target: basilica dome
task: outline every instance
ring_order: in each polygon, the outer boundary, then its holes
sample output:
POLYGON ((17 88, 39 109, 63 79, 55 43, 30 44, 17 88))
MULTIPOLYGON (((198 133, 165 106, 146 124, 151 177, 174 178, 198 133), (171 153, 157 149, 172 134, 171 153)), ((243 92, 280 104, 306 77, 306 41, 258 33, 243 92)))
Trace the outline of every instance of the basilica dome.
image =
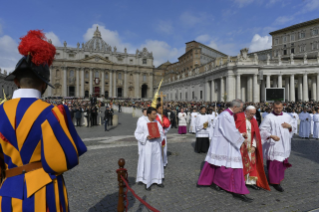
POLYGON ((94 51, 111 51, 111 46, 110 46, 102 39, 101 34, 97 26, 95 33, 94 31, 94 33, 93 38, 86 42, 84 46, 84 49, 87 51, 93 50, 94 51))

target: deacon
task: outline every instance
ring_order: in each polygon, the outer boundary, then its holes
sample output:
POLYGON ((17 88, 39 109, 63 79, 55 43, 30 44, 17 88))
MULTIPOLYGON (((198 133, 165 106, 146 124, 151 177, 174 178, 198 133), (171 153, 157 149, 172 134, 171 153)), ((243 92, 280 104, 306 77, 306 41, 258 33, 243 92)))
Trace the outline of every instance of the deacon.
MULTIPOLYGON (((139 123, 146 119, 147 119, 147 108, 143 108, 142 110, 142 114, 144 114, 140 117, 139 118, 137 122, 137 127, 139 124, 139 123)), ((138 154, 140 154, 141 145, 139 141, 138 144, 138 154)))
POLYGON ((164 178, 164 173, 162 153, 161 147, 164 136, 162 127, 158 121, 156 121, 157 113, 155 108, 149 107, 147 110, 147 118, 143 119, 139 122, 135 131, 134 135, 136 139, 140 144, 140 149, 137 169, 137 173, 136 182, 141 182, 145 184, 145 189, 149 191, 151 190, 151 185, 155 183, 160 187, 165 187, 162 183, 162 179, 164 178), (148 123, 156 123, 157 129, 159 133, 159 137, 151 137, 149 130, 148 123))
POLYGON ((240 148, 241 153, 242 157, 243 166, 243 170, 246 182, 246 185, 256 190, 260 190, 260 187, 265 189, 270 190, 264 170, 263 161, 262 147, 259 129, 257 120, 254 117, 256 113, 256 109, 253 105, 246 107, 245 112, 235 114, 235 118, 236 128, 242 133, 247 133, 247 138, 240 148))
POLYGON ((313 133, 313 138, 316 138, 318 141, 319 137, 319 106, 317 109, 317 113, 313 115, 314 127, 313 131, 314 135, 313 133))
POLYGON ((0 144, 1 166, 6 168, 0 172, 5 172, 5 180, 1 182, 0 195, 0 211, 9 211, 15 212, 22 211, 26 212, 45 211, 69 211, 68 196, 66 190, 65 182, 62 174, 67 171, 78 165, 79 161, 79 157, 88 150, 77 133, 71 119, 71 115, 67 106, 61 105, 55 106, 42 101, 41 97, 45 92, 48 86, 54 88, 50 83, 50 71, 49 66, 52 64, 56 51, 55 47, 47 41, 45 35, 39 30, 30 30, 26 36, 22 37, 18 49, 23 56, 17 64, 14 71, 7 76, 5 80, 14 81, 18 89, 14 91, 12 99, 6 102, 0 106, 0 144))
POLYGON ((196 133, 195 126, 195 122, 196 118, 198 115, 197 111, 196 113, 196 108, 193 108, 193 112, 191 113, 190 124, 189 130, 191 134, 192 133, 195 134, 196 133))
POLYGON ((297 113, 296 114, 295 109, 292 109, 292 113, 290 113, 290 114, 294 121, 294 132, 292 133, 297 134, 298 128, 298 123, 299 117, 297 113))
POLYGON ((293 120, 290 115, 282 112, 283 108, 283 104, 277 100, 273 105, 273 112, 267 115, 260 126, 260 133, 262 141, 264 156, 267 160, 267 164, 268 174, 269 181, 277 191, 282 192, 284 191, 280 184, 283 179, 284 179, 285 169, 291 167, 291 164, 288 163, 288 159, 290 155, 291 149, 291 139, 293 135, 294 129, 293 120))
POLYGON ((307 107, 304 107, 303 110, 304 111, 299 114, 300 123, 299 132, 299 137, 304 138, 305 138, 309 139, 310 133, 311 122, 310 124, 311 119, 310 115, 307 111, 307 107))
POLYGON ((182 108, 178 115, 179 122, 178 120, 179 125, 178 130, 178 134, 186 134, 187 132, 187 117, 186 113, 185 113, 183 108, 182 108))
POLYGON ((156 108, 157 110, 157 115, 156 119, 160 124, 162 126, 164 135, 163 136, 162 146, 163 150, 163 163, 164 167, 166 167, 168 163, 167 152, 167 145, 168 147, 167 138, 167 134, 171 128, 171 124, 169 120, 166 116, 163 115, 163 108, 161 104, 157 104, 156 108))
POLYGON ((246 133, 240 133, 236 128, 233 114, 235 114, 242 111, 243 103, 241 100, 233 100, 230 107, 221 113, 218 118, 215 126, 212 139, 205 161, 206 161, 202 170, 198 181, 198 185, 204 185, 209 186, 218 191, 225 190, 232 193, 234 197, 246 202, 251 202, 254 200, 244 195, 249 193, 249 192, 245 185, 245 181, 243 171, 243 166, 240 148, 248 134, 246 133))
POLYGON ((210 135, 209 131, 211 123, 210 125, 210 121, 211 122, 208 115, 206 113, 206 108, 205 106, 201 106, 200 109, 200 113, 201 114, 197 115, 195 122, 196 138, 195 148, 195 152, 200 153, 207 153, 209 146, 209 139, 210 135))

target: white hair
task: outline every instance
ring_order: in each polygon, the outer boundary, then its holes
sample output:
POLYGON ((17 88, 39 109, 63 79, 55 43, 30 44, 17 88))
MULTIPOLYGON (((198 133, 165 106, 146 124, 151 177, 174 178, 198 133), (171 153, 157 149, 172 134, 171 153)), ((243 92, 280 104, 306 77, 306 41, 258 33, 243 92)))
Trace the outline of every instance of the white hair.
POLYGON ((252 110, 256 110, 255 106, 251 105, 250 105, 246 107, 246 111, 252 110))

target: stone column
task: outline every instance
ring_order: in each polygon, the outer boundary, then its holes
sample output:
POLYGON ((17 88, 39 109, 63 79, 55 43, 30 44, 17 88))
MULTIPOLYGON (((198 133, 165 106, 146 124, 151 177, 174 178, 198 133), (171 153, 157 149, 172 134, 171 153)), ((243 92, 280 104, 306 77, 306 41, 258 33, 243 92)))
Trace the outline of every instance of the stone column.
POLYGON ((278 88, 282 88, 282 75, 280 75, 282 74, 278 75, 278 88))
POLYGON ((241 80, 241 99, 245 102, 247 98, 246 97, 247 83, 247 77, 242 77, 241 80))
POLYGON ((316 89, 317 91, 316 86, 316 76, 312 76, 311 81, 311 86, 312 84, 311 89, 311 99, 315 101, 317 101, 317 98, 316 89))
POLYGON ((211 82, 211 88, 210 86, 211 90, 211 101, 216 101, 215 96, 216 98, 215 91, 215 85, 214 78, 211 82))
POLYGON ((304 73, 303 76, 303 101, 309 101, 308 94, 308 78, 307 73, 304 73))
POLYGON ((139 98, 140 97, 140 93, 139 80, 139 72, 135 72, 135 89, 134 87, 135 93, 135 98, 139 98))
POLYGON ((104 97, 105 93, 105 70, 102 70, 101 73, 101 83, 100 81, 101 85, 101 97, 103 95, 104 97))
POLYGON ((239 74, 237 74, 236 79, 236 98, 238 99, 242 99, 241 94, 241 75, 239 74))
MULTIPOLYGON (((50 70, 50 84, 54 85, 53 84, 53 80, 51 79, 53 79, 52 74, 53 76, 53 68, 52 67, 48 70, 50 70)), ((49 85, 47 89, 48 91, 47 92, 47 96, 52 96, 52 89, 49 85)))
POLYGON ((149 95, 148 95, 151 100, 153 97, 153 73, 151 73, 147 76, 149 76, 149 84, 150 88, 149 89, 149 95))
POLYGON ((108 93, 109 97, 113 97, 112 88, 112 86, 113 82, 112 84, 113 78, 113 70, 109 70, 109 79, 108 77, 109 85, 109 89, 108 93))
POLYGON ((84 75, 85 69, 83 68, 81 68, 81 97, 84 98, 85 96, 85 82, 84 77, 85 79, 85 73, 84 75))
MULTIPOLYGON (((316 84, 317 87, 316 88, 317 92, 316 90, 317 97, 317 101, 319 101, 319 73, 317 73, 317 77, 316 84)), ((318 57, 318 61, 319 63, 319 59, 318 57)))
POLYGON ((80 68, 77 68, 76 71, 76 97, 80 97, 80 90, 79 86, 80 82, 79 84, 80 80, 79 82, 80 78, 79 80, 80 76, 79 78, 80 68))
POLYGON ((290 74, 290 93, 289 91, 290 96, 289 101, 295 101, 295 81, 293 73, 291 76, 290 74))
POLYGON ((227 102, 232 101, 234 98, 234 76, 232 75, 228 75, 226 78, 226 88, 227 98, 227 102))
POLYGON ((252 102, 253 100, 253 78, 250 74, 250 76, 247 76, 247 98, 248 102, 252 102))
POLYGON ((266 75, 266 87, 269 88, 270 88, 271 85, 270 80, 270 75, 266 75))
POLYGON ((290 89, 289 76, 286 76, 285 79, 285 100, 288 101, 289 101, 289 93, 290 89))
POLYGON ((114 70, 113 77, 113 97, 117 97, 117 72, 118 71, 114 70))
POLYGON ((265 101, 265 80, 263 80, 265 79, 261 80, 261 93, 260 91, 261 97, 261 101, 265 101))
POLYGON ((253 77, 253 101, 254 103, 259 102, 260 102, 260 85, 258 83, 258 76, 256 73, 253 77))
POLYGON ((89 95, 92 96, 93 94, 93 72, 92 68, 90 68, 89 73, 89 95))
POLYGON ((222 77, 221 76, 220 83, 220 97, 221 99, 219 100, 223 102, 224 101, 225 89, 225 84, 224 86, 225 82, 225 79, 222 77))
POLYGON ((124 73, 124 83, 123 81, 124 85, 124 98, 127 98, 128 96, 128 86, 127 88, 128 84, 127 77, 127 72, 129 71, 125 70, 124 73))
POLYGON ((210 81, 206 81, 205 84, 205 101, 211 101, 210 98, 211 94, 210 93, 211 88, 210 90, 210 81))
POLYGON ((298 79, 298 100, 301 100, 302 102, 303 98, 303 94, 302 89, 303 91, 302 84, 302 76, 299 76, 298 79))
POLYGON ((67 66, 63 67, 63 82, 62 93, 63 97, 66 97, 68 92, 67 91, 68 87, 67 89, 67 67, 65 67, 67 66))

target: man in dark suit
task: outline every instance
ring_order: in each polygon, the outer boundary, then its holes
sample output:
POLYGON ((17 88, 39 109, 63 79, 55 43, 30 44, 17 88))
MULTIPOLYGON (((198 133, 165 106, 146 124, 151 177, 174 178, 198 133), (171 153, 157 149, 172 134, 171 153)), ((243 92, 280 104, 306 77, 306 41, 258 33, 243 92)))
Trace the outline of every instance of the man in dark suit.
POLYGON ((77 123, 76 126, 81 126, 81 122, 82 112, 79 106, 78 106, 76 110, 75 109, 75 113, 76 123, 77 123))
POLYGON ((105 111, 104 114, 104 123, 105 131, 109 131, 107 129, 107 126, 111 116, 110 111, 108 106, 107 106, 105 111))

